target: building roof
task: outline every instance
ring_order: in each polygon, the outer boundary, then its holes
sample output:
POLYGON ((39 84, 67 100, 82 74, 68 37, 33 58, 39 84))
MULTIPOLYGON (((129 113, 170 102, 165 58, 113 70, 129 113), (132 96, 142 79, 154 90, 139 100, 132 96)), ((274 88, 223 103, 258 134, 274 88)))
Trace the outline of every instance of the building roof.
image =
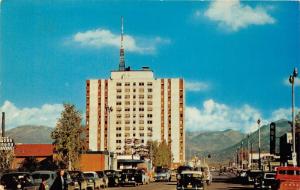
POLYGON ((15 152, 14 152, 16 157, 30 157, 28 156, 41 157, 51 156, 53 155, 53 151, 54 147, 52 144, 17 144, 15 147, 15 152))

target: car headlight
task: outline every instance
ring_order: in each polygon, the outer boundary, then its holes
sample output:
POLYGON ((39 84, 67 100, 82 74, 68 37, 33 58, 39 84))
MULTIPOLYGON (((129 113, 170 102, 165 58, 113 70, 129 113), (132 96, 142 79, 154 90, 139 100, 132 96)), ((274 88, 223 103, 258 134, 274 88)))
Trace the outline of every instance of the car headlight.
POLYGON ((89 182, 93 182, 92 178, 91 180, 90 178, 89 182))
POLYGON ((17 186, 18 189, 21 189, 21 185, 19 183, 17 186))
POLYGON ((132 177, 132 180, 134 180, 134 177, 132 177))

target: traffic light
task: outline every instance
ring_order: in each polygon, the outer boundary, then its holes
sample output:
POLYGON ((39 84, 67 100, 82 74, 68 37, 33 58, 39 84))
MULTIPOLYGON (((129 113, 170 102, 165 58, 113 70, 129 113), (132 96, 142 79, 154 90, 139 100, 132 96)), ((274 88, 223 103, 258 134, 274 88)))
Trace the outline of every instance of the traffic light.
POLYGON ((276 125, 273 121, 270 125, 270 154, 275 154, 276 152, 276 125))

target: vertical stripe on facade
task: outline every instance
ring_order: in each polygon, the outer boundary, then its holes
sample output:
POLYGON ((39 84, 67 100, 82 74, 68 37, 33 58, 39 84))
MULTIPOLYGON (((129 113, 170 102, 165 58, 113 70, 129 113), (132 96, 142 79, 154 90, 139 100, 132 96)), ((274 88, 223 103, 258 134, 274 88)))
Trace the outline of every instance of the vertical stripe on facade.
POLYGON ((171 124, 172 126, 171 120, 172 122, 171 117, 171 100, 172 102, 171 97, 171 79, 168 79, 168 144, 170 148, 171 146, 171 141, 172 143, 171 136, 171 124))
POLYGON ((98 103, 97 107, 98 115, 98 121, 97 136, 97 150, 100 150, 101 148, 101 80, 98 80, 98 103))
POLYGON ((164 100, 165 102, 164 97, 164 79, 161 79, 161 141, 165 140, 164 139, 164 106, 165 108, 164 104, 164 100))
POLYGON ((107 150, 108 150, 108 134, 109 136, 108 131, 108 114, 109 114, 106 108, 107 106, 108 108, 108 80, 105 80, 105 85, 104 100, 105 104, 104 102, 105 115, 104 118, 105 116, 104 129, 104 149, 107 150))
POLYGON ((88 147, 89 145, 89 121, 90 105, 90 80, 87 80, 86 83, 86 141, 88 147))
POLYGON ((179 151, 180 153, 179 158, 180 156, 180 160, 182 163, 185 159, 184 158, 184 108, 184 94, 183 79, 180 79, 179 82, 179 129, 180 133, 179 136, 179 140, 180 149, 179 151))

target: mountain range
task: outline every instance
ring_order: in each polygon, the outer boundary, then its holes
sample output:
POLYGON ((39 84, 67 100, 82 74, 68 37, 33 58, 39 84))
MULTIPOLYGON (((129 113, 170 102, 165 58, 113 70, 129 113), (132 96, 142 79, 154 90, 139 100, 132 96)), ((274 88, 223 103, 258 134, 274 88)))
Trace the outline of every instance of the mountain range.
MULTIPOLYGON (((239 131, 229 129, 224 131, 199 132, 195 131, 191 132, 186 130, 186 158, 189 159, 196 155, 202 157, 206 157, 211 154, 210 161, 213 162, 227 162, 233 159, 236 151, 243 144, 243 148, 247 148, 248 142, 253 145, 253 152, 257 151, 258 137, 258 131, 256 131, 249 135, 249 136, 239 131)), ((53 142, 50 136, 53 129, 49 127, 43 126, 27 125, 23 125, 9 130, 5 133, 14 139, 16 143, 48 144, 53 142)), ((269 129, 269 125, 265 125, 261 127, 261 148, 262 152, 269 152, 269 136, 270 132, 269 129)), ((277 137, 281 136, 285 133, 290 131, 290 125, 287 120, 280 120, 276 122, 276 133, 277 137)), ((277 150, 279 147, 279 143, 278 143, 277 150)))

